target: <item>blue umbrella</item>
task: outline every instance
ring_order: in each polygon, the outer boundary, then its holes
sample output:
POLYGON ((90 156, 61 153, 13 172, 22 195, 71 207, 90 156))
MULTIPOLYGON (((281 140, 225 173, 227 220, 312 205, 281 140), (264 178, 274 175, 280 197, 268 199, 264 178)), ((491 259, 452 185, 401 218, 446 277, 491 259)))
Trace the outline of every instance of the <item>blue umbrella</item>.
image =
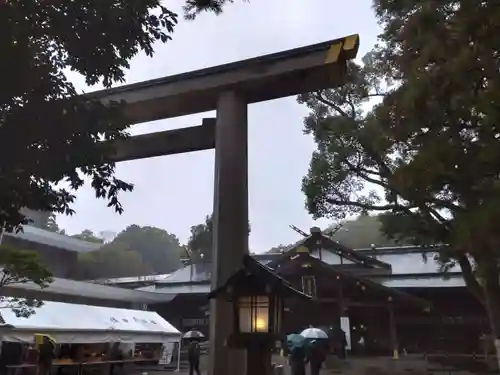
POLYGON ((287 346, 290 351, 296 348, 301 348, 305 347, 306 343, 306 341, 304 337, 298 334, 288 334, 286 340, 287 338, 287 346))

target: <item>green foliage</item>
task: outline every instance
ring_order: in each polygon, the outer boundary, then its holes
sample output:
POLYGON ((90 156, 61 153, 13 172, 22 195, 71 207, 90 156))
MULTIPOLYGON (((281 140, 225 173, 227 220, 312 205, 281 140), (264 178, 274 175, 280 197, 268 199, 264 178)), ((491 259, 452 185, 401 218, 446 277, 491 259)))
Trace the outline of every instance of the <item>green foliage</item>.
POLYGON ((78 261, 77 269, 74 271, 73 278, 78 279, 92 279, 116 277, 138 276, 169 273, 179 268, 182 248, 177 237, 162 229, 151 227, 142 227, 135 225, 131 225, 121 232, 109 243, 105 245, 103 239, 96 236, 89 230, 85 230, 81 233, 72 237, 91 242, 104 244, 98 250, 80 255, 78 261))
POLYGON ((81 254, 79 256, 77 269, 73 277, 77 279, 86 280, 105 278, 122 277, 139 276, 148 275, 152 273, 151 269, 145 265, 141 255, 123 243, 118 243, 112 242, 93 252, 81 254))
MULTIPOLYGON (((232 3, 234 3, 234 0, 187 0, 184 9, 186 19, 193 20, 197 17, 196 16, 203 12, 212 12, 217 15, 221 14, 225 5, 232 3)), ((249 0, 242 0, 247 1, 249 0)))
MULTIPOLYGON (((8 246, 2 245, 0 248, 0 264, 3 265, 0 274, 0 289, 7 287, 10 285, 32 282, 38 285, 42 288, 47 287, 52 281, 52 274, 42 265, 37 252, 16 249, 8 246)), ((0 299, 0 308, 9 308, 18 316, 27 317, 34 313, 36 308, 41 306, 43 302, 37 299, 25 298, 14 298, 1 296, 0 299)))
POLYGON ((95 243, 103 244, 104 240, 103 239, 98 237, 90 230, 86 229, 87 230, 83 230, 80 234, 72 235, 71 237, 79 239, 85 241, 95 243))
POLYGON ((11 230, 26 220, 20 212, 21 207, 61 213, 72 213, 71 205, 75 197, 68 189, 58 186, 57 182, 64 181, 74 191, 83 185, 85 175, 89 178, 97 196, 108 200, 108 204, 118 212, 123 211, 118 199, 119 192, 132 190, 132 185, 115 178, 115 164, 102 162, 112 146, 103 146, 102 141, 111 141, 125 137, 128 121, 121 115, 119 103, 102 104, 88 96, 78 96, 73 84, 68 80, 64 72, 71 70, 82 75, 89 86, 101 82, 107 87, 116 82, 123 82, 130 59, 142 51, 151 57, 153 53, 153 42, 167 42, 178 17, 160 5, 160 0, 112 0, 75 2, 70 0, 63 0, 55 3, 38 0, 8 1, 0 3, 0 47, 2 54, 0 65, 0 78, 2 85, 0 92, 0 212, 0 223, 5 223, 7 230, 11 230), (14 158, 10 150, 16 150, 14 158))
POLYGON ((192 226, 190 230, 191 234, 188 240, 187 246, 190 256, 193 261, 198 261, 202 260, 207 261, 211 261, 212 257, 213 228, 213 220, 212 215, 207 215, 204 223, 192 226))
POLYGON ((406 238, 398 238, 397 241, 388 237, 384 232, 382 227, 382 223, 379 216, 361 215, 355 219, 343 221, 341 228, 331 236, 331 238, 343 245, 353 249, 369 248, 373 246, 377 247, 381 247, 399 245, 406 245, 412 243, 411 241, 406 238))
MULTIPOLYGON (((381 247, 414 244, 413 239, 405 238, 390 238, 384 231, 382 227, 382 215, 373 216, 367 215, 361 215, 356 218, 342 221, 342 227, 330 236, 332 239, 347 247, 354 249, 370 248, 372 245, 378 248, 381 247)), ((272 248, 267 252, 272 253, 284 251, 294 244, 284 245, 281 244, 272 248)), ((338 225, 332 225, 323 232, 328 234, 331 229, 338 225)))
MULTIPOLYGON (((188 240, 187 249, 193 262, 204 261, 212 261, 213 233, 213 215, 206 215, 204 223, 192 226, 191 229, 191 234, 188 240)), ((250 222, 248 225, 248 234, 251 230, 250 222)))
POLYGON ((146 267, 150 269, 155 273, 168 273, 179 268, 180 266, 181 247, 178 238, 174 235, 162 229, 148 226, 142 227, 135 225, 131 225, 117 235, 112 244, 118 243, 123 244, 140 255, 146 267))
POLYGON ((391 171, 393 164, 388 154, 391 144, 376 122, 370 121, 361 108, 369 103, 371 98, 385 95, 380 89, 380 81, 376 77, 371 54, 364 58, 365 68, 350 62, 347 71, 347 84, 338 88, 300 95, 298 101, 305 104, 312 111, 304 120, 306 134, 312 134, 317 145, 317 150, 313 153, 309 172, 303 180, 303 190, 307 197, 306 206, 315 217, 329 217, 335 220, 342 220, 349 215, 364 214, 370 211, 384 211, 392 207, 381 203, 383 198, 377 190, 366 188, 368 183, 387 189, 387 179, 385 175, 391 171))
POLYGON ((299 97, 312 111, 306 119, 306 131, 314 135, 318 148, 312 158, 310 170, 302 183, 309 211, 317 217, 329 216, 341 219, 347 214, 383 211, 384 230, 394 238, 410 238, 420 244, 438 243, 450 245, 441 255, 442 266, 446 268, 455 263, 460 264, 468 286, 480 300, 489 299, 488 306, 497 305, 498 325, 496 332, 500 335, 500 301, 492 301, 493 296, 500 295, 498 280, 498 250, 500 246, 500 133, 498 129, 500 114, 500 43, 496 31, 500 26, 500 1, 410 1, 376 0, 375 9, 384 29, 379 45, 362 66, 350 65, 348 84, 341 88, 299 97), (370 111, 363 111, 373 94, 383 94, 383 100, 370 111), (477 278, 481 278, 481 289, 477 278))

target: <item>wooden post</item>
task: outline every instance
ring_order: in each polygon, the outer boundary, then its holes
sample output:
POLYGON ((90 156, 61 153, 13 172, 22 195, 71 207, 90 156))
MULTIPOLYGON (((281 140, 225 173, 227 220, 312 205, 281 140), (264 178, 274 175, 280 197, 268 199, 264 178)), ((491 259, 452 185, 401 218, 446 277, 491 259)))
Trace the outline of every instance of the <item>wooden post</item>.
POLYGON ((389 323, 390 337, 391 345, 393 353, 393 358, 395 359, 399 359, 398 339, 397 336, 397 329, 395 317, 393 304, 389 302, 388 306, 389 314, 389 323))
POLYGON ((344 316, 344 308, 343 287, 343 283, 341 278, 339 276, 338 283, 338 288, 337 292, 338 302, 338 310, 339 318, 338 320, 339 324, 339 328, 341 325, 341 317, 344 316))
MULTIPOLYGON (((338 322, 338 329, 342 331, 342 319, 345 315, 345 306, 343 294, 343 281, 341 277, 339 277, 338 280, 338 289, 337 293, 338 301, 338 315, 339 313, 338 322)), ((339 357, 344 360, 347 356, 347 352, 349 344, 349 342, 346 342, 343 353, 341 353, 339 357)), ((346 339, 346 340, 351 336, 350 332, 344 332, 346 339)), ((352 341, 351 344, 350 350, 352 350, 352 341)))
POLYGON ((252 345, 247 348, 246 373, 246 375, 272 375, 271 358, 271 348, 267 345, 252 345))

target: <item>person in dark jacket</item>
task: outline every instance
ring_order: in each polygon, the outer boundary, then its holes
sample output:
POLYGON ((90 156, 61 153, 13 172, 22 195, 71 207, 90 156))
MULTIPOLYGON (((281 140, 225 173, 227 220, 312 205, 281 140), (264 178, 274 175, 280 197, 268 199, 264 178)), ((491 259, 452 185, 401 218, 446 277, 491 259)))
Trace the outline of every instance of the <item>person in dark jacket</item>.
POLYGON ((311 347, 309 352, 308 359, 310 366, 310 375, 319 375, 321 369, 324 362, 326 358, 325 345, 317 340, 311 343, 311 347))
POLYGON ((197 375, 201 375, 199 368, 200 362, 201 350, 200 346, 198 342, 193 340, 194 341, 191 341, 188 347, 188 353, 189 371, 189 375, 193 375, 195 371, 197 375))
POLYGON ((346 357, 346 351, 347 343, 346 334, 340 326, 336 326, 336 328, 334 332, 334 339, 336 342, 335 348, 337 352, 337 356, 341 359, 345 359, 346 357))
POLYGON ((55 355, 54 350, 55 350, 55 346, 51 340, 47 337, 43 337, 43 343, 40 345, 38 359, 38 375, 50 375, 52 368, 52 362, 55 355))
POLYGON ((306 369, 307 355, 305 347, 295 347, 291 349, 289 356, 289 362, 291 370, 291 375, 305 375, 306 372, 305 367, 306 369))

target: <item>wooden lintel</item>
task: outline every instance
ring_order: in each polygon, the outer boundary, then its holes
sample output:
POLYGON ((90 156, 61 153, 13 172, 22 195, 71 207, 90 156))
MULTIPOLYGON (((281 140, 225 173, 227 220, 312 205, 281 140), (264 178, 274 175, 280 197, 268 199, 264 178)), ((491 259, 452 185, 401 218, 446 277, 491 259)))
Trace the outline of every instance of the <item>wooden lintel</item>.
POLYGON ((211 149, 215 147, 215 118, 205 118, 200 126, 189 127, 159 132, 144 134, 133 136, 126 140, 117 142, 115 146, 115 153, 111 155, 107 161, 118 162, 148 158, 211 149))

